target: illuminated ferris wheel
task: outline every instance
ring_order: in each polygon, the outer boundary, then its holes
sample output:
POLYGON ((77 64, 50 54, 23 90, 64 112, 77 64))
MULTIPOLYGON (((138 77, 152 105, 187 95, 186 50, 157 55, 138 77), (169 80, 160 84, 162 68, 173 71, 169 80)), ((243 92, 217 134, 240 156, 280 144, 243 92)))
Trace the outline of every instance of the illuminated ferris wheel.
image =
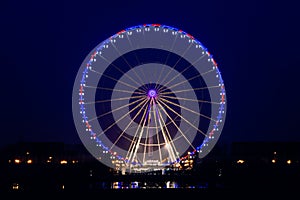
POLYGON ((122 164, 123 168, 129 170, 133 168, 151 170, 164 167, 178 162, 188 154, 197 154, 201 158, 207 155, 216 143, 222 131, 225 119, 226 106, 225 89, 219 68, 212 56, 200 42, 188 33, 173 27, 157 24, 146 24, 128 28, 119 32, 102 42, 89 53, 79 69, 73 88, 73 116, 80 139, 92 155, 109 167, 115 168, 117 162, 122 164))

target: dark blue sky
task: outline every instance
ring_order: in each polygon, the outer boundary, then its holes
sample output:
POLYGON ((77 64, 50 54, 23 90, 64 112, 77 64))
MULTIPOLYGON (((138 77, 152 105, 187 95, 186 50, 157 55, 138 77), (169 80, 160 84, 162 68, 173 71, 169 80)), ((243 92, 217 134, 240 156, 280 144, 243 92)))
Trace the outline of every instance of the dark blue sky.
POLYGON ((1 33, 0 37, 1 95, 1 133, 0 146, 21 140, 30 141, 61 141, 69 143, 80 143, 72 118, 72 89, 76 74, 83 60, 92 49, 101 42, 124 28, 147 23, 157 23, 172 26, 183 30, 192 35, 202 43, 211 53, 218 64, 225 83, 228 103, 226 121, 220 141, 255 141, 259 140, 268 141, 285 141, 300 140, 299 127, 299 88, 300 38, 299 23, 300 19, 299 6, 287 1, 223 1, 219 0, 211 1, 144 1, 140 0, 126 1, 39 1, 35 0, 21 1, 10 0, 1 3, 0 10, 0 21, 1 33))

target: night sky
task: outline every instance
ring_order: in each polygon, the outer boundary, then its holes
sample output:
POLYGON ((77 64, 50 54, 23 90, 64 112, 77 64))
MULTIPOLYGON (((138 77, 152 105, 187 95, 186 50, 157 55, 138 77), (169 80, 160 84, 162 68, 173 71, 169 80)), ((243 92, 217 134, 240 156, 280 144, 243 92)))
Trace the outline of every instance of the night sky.
POLYGON ((155 23, 169 25, 183 30, 198 39, 209 51, 217 62, 223 78, 227 94, 227 112, 225 125, 219 142, 246 141, 300 141, 299 122, 300 116, 299 96, 300 31, 299 27, 300 19, 299 5, 287 1, 266 1, 262 0, 240 1, 223 1, 219 0, 209 1, 159 1, 155 0, 147 1, 138 0, 128 1, 39 1, 35 0, 19 1, 12 0, 0 2, 0 22, 1 32, 0 37, 1 101, 1 133, 0 146, 21 141, 60 141, 68 143, 80 143, 75 127, 72 115, 72 96, 73 84, 78 70, 82 62, 89 52, 101 42, 123 29, 133 26, 148 23, 155 23))

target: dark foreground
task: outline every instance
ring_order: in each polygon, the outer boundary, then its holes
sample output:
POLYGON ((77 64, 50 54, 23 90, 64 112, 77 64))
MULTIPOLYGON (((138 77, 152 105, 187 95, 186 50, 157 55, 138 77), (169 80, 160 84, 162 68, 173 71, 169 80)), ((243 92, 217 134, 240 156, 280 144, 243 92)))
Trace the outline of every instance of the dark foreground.
POLYGON ((79 192, 75 191, 53 192, 21 192, 13 193, 9 192, 4 194, 2 194, 11 199, 19 199, 24 198, 39 199, 43 198, 50 199, 48 198, 63 199, 76 199, 80 198, 84 199, 93 198, 98 198, 102 199, 106 198, 111 199, 118 199, 116 198, 125 199, 167 199, 173 198, 178 199, 215 199, 219 198, 234 199, 261 199, 265 198, 268 199, 282 197, 286 199, 293 197, 298 194, 297 190, 293 189, 291 190, 286 188, 284 189, 273 188, 275 189, 267 188, 269 189, 257 188, 231 189, 176 189, 140 189, 118 190, 106 190, 79 192))

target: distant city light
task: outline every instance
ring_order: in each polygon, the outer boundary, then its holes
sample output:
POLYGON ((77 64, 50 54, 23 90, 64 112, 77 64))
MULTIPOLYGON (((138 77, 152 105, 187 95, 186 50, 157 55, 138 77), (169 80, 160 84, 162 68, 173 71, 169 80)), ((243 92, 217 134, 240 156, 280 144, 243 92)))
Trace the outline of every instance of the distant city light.
POLYGON ((66 160, 62 160, 61 159, 60 164, 67 164, 67 161, 66 160))
POLYGON ((14 190, 19 190, 20 188, 18 183, 13 183, 12 188, 14 190))
POLYGON ((49 156, 47 161, 45 162, 50 163, 52 162, 52 158, 54 157, 50 156, 49 156))
POLYGON ((21 162, 21 160, 20 159, 16 159, 13 161, 17 164, 20 164, 21 162))
POLYGON ((245 161, 241 159, 240 159, 238 160, 237 161, 238 164, 243 164, 245 161))
MULTIPOLYGON (((21 151, 20 156, 17 152, 4 160, 6 163, 7 169, 3 171, 5 176, 7 170, 7 176, 13 179, 1 183, 1 192, 5 187, 5 190, 16 192, 24 191, 28 191, 32 189, 48 188, 54 191, 62 191, 66 190, 64 184, 73 181, 72 177, 67 176, 62 178, 55 177, 60 175, 60 170, 64 172, 70 168, 74 170, 74 174, 89 178, 92 182, 87 182, 83 185, 86 189, 90 190, 106 188, 118 188, 122 189, 139 188, 175 188, 176 181, 172 181, 173 174, 175 176, 183 174, 193 176, 193 170, 204 169, 198 166, 202 164, 205 168, 211 164, 198 160, 197 155, 190 151, 187 151, 185 156, 179 161, 163 169, 159 168, 148 175, 170 175, 171 179, 156 183, 151 180, 139 181, 122 181, 123 179, 110 180, 100 185, 92 185, 93 181, 106 174, 111 174, 115 177, 120 177, 117 175, 127 175, 126 170, 126 161, 120 159, 116 156, 111 156, 114 168, 110 168, 100 172, 93 168, 94 162, 94 160, 85 159, 81 160, 81 154, 76 154, 80 157, 73 157, 73 151, 70 155, 63 153, 51 156, 48 154, 37 156, 36 152, 30 151, 30 155, 26 155, 26 151, 21 151), (37 174, 31 170, 39 169, 39 166, 46 169, 55 170, 55 174, 53 173, 55 180, 53 182, 47 183, 48 178, 44 179, 46 182, 38 182, 39 187, 36 187, 35 182, 24 182, 22 178, 23 174, 17 172, 24 169, 25 174, 29 168, 30 177, 43 176, 37 170, 37 174), (75 167, 79 162, 83 164, 92 162, 91 168, 87 168, 75 167), (45 161, 52 162, 49 164, 45 161), (21 179, 18 178, 20 174, 21 179)), ((232 165, 224 166, 217 164, 220 160, 216 160, 217 167, 214 171, 213 178, 218 177, 222 181, 232 177, 239 176, 240 172, 248 174, 247 178, 252 176, 252 170, 256 170, 260 166, 270 170, 272 176, 282 175, 289 177, 298 176, 293 174, 293 169, 291 172, 291 167, 298 168, 300 164, 298 155, 288 154, 290 152, 281 151, 275 155, 272 149, 269 154, 257 155, 253 157, 245 155, 241 155, 233 160, 232 165), (238 167, 237 173, 227 174, 232 168, 238 167), (276 157, 280 155, 284 155, 284 157, 276 157), (292 174, 287 174, 287 172, 292 174)), ((176 187, 193 188, 207 187, 206 183, 195 183, 196 185, 180 184, 176 187)), ((67 187, 68 192, 73 189, 75 190, 83 183, 73 183, 67 187)), ((156 160, 148 160, 147 164, 154 166, 161 163, 156 160)), ((132 173, 139 173, 136 168, 132 168, 132 173)), ((172 148, 172 143, 164 143, 171 148, 172 148)), ((270 179, 272 188, 273 186, 273 179, 270 179)), ((48 176, 47 170, 45 175, 48 176)), ((188 176, 186 181, 189 181, 188 176)), ((276 186, 279 183, 275 182, 276 186)))

